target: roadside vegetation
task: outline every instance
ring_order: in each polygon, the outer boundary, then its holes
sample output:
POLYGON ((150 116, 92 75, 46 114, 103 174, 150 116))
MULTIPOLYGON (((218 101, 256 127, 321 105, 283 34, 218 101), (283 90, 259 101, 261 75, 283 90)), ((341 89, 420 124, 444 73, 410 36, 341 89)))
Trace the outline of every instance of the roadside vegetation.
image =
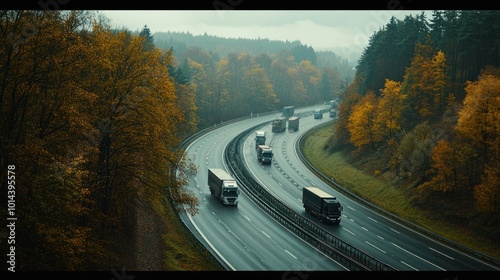
MULTIPOLYGON (((441 211, 434 208, 422 208, 415 204, 418 196, 413 190, 414 181, 404 185, 396 183, 389 173, 382 173, 374 172, 380 162, 380 155, 375 153, 360 158, 357 154, 340 151, 331 153, 324 153, 331 136, 331 127, 327 126, 319 129, 310 134, 303 140, 302 151, 307 159, 323 173, 351 192, 371 203, 395 215, 427 229, 456 242, 487 255, 500 259, 500 252, 498 244, 492 243, 492 237, 485 235, 479 223, 474 223, 473 227, 464 223, 454 222, 447 219, 448 214, 441 212, 448 207, 440 207, 441 211)), ((462 205, 465 202, 454 202, 462 205)))

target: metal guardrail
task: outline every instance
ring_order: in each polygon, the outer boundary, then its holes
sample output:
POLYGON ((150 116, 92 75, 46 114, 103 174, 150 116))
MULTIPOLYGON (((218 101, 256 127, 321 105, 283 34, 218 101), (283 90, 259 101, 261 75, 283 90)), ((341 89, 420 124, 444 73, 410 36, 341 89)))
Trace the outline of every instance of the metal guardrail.
POLYGON ((246 169, 241 157, 243 148, 241 144, 242 139, 254 131, 257 125, 243 132, 237 137, 231 140, 225 152, 225 160, 231 170, 230 171, 240 185, 257 204, 277 221, 298 236, 322 252, 345 266, 349 269, 355 271, 395 271, 396 269, 378 260, 348 243, 338 238, 302 215, 296 212, 284 202, 274 196, 258 183, 246 169))

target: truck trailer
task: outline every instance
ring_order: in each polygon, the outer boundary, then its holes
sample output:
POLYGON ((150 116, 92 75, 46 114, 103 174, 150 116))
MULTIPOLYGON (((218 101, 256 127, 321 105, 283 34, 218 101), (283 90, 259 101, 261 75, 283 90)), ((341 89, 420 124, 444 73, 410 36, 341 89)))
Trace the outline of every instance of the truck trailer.
POLYGON ((255 134, 255 141, 256 147, 257 149, 258 145, 265 145, 266 139, 266 135, 265 131, 256 131, 255 134))
POLYGON ((260 145, 258 146, 257 147, 257 158, 259 163, 262 164, 270 164, 272 163, 272 159, 273 153, 272 148, 266 145, 260 145))
POLYGON ((341 211, 343 211, 343 208, 336 198, 335 196, 331 195, 324 191, 318 188, 314 187, 303 187, 303 196, 302 198, 304 207, 306 212, 315 216, 323 223, 334 224, 338 225, 341 221, 341 211))
POLYGON ((272 127, 272 132, 281 132, 285 131, 286 127, 287 118, 279 118, 277 119, 276 119, 271 123, 272 127))
POLYGON ((217 168, 208 168, 208 185, 211 193, 218 201, 224 205, 232 205, 237 206, 238 202, 238 198, 240 191, 238 186, 236 180, 223 169, 217 168))
POLYGON ((293 132, 298 130, 299 126, 299 117, 292 117, 288 119, 288 131, 293 132))

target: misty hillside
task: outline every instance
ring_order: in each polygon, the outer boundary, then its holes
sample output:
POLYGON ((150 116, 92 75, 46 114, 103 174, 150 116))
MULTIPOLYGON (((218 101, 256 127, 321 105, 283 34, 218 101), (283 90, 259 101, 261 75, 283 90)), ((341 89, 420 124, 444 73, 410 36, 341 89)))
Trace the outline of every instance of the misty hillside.
POLYGON ((316 51, 310 46, 305 45, 298 41, 288 41, 270 40, 266 38, 251 39, 241 38, 224 38, 206 34, 202 35, 194 35, 190 33, 180 32, 158 32, 153 34, 155 45, 161 49, 173 49, 175 57, 180 61, 184 60, 186 53, 190 47, 196 47, 209 52, 213 54, 217 57, 225 57, 229 54, 234 53, 245 53, 251 56, 257 56, 262 54, 266 54, 272 56, 285 52, 289 52, 294 56, 296 61, 308 60, 318 68, 328 67, 337 69, 343 78, 352 79, 354 72, 352 65, 349 65, 347 59, 341 57, 330 51, 316 51))

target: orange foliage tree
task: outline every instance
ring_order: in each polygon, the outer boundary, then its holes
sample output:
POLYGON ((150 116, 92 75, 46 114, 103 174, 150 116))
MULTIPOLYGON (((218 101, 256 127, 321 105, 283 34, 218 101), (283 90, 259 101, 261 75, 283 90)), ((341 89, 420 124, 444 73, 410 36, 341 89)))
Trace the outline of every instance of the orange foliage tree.
POLYGON ((377 98, 373 92, 369 92, 354 106, 350 115, 347 126, 350 134, 350 140, 353 145, 359 148, 368 144, 375 148, 375 143, 379 138, 378 133, 375 129, 375 121, 378 101, 377 98))
POLYGON ((400 130, 402 119, 403 105, 403 101, 406 96, 400 93, 401 83, 393 81, 386 79, 385 86, 381 91, 382 94, 378 104, 378 112, 375 123, 375 129, 380 138, 388 138, 390 139, 394 137, 394 134, 400 130))
MULTIPOLYGON (((79 11, 1 11, 0 16, 1 31, 0 36, 0 65, 3 65, 0 75, 0 117, 3 125, 1 134, 2 166, 14 164, 16 175, 16 201, 20 223, 15 227, 18 234, 16 255, 20 260, 18 270, 78 270, 86 267, 95 260, 88 258, 87 250, 100 247, 90 235, 90 228, 84 221, 89 220, 89 187, 87 183, 90 177, 88 165, 94 150, 88 142, 87 132, 92 131, 92 118, 87 109, 95 104, 98 96, 81 88, 87 72, 85 66, 88 60, 88 46, 80 35, 88 25, 88 13, 79 11)), ((2 191, 6 187, 2 179, 2 191)), ((112 260, 109 254, 105 259, 112 260)))
POLYGON ((465 99, 463 108, 459 112, 458 123, 456 129, 459 134, 468 139, 479 155, 481 159, 480 163, 484 168, 481 183, 476 186, 474 190, 477 203, 480 209, 492 213, 498 218, 500 210, 500 187, 498 180, 500 174, 500 170, 498 162, 500 161, 500 77, 495 75, 487 74, 482 74, 476 82, 468 82, 465 89, 467 94, 465 99))
POLYGON ((415 49, 415 55, 410 65, 407 69, 404 76, 404 80, 402 84, 402 93, 408 96, 407 102, 412 113, 411 118, 417 123, 424 120, 433 120, 440 117, 445 108, 446 103, 445 92, 447 84, 446 67, 446 60, 443 52, 439 51, 435 52, 431 46, 429 39, 424 43, 417 43, 415 49))

